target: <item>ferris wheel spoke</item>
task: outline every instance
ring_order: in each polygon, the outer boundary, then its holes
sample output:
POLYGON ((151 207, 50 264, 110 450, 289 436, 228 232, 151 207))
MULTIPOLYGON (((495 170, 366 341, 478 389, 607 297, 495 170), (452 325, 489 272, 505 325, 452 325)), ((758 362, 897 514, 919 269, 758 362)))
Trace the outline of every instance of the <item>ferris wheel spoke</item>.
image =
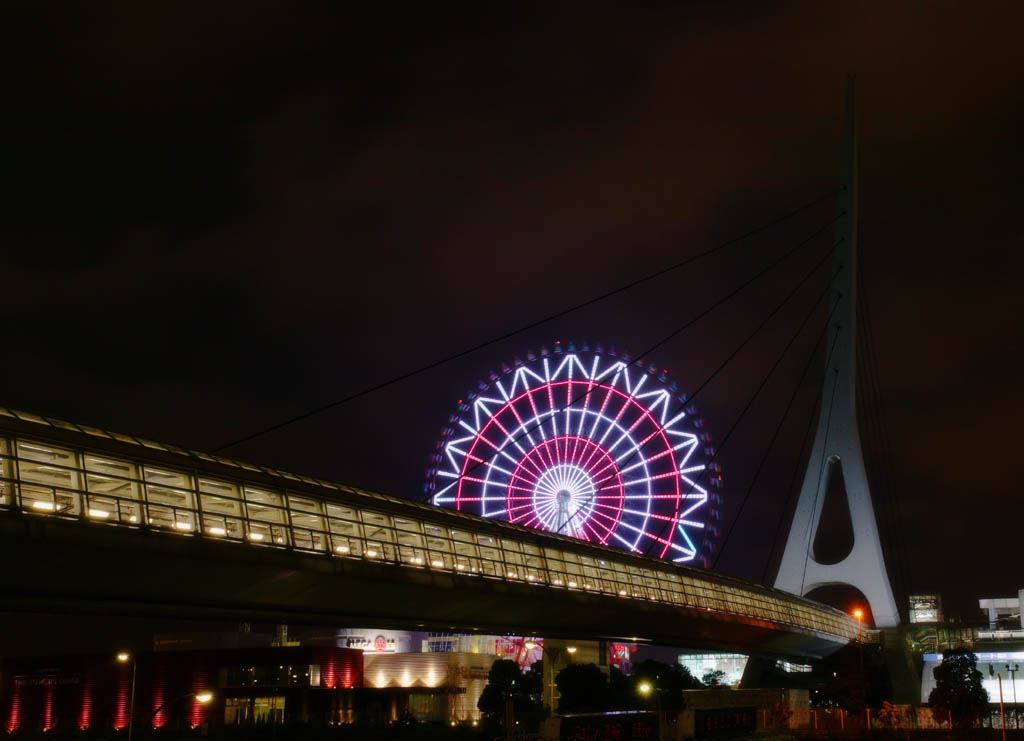
POLYGON ((448 506, 638 552, 654 542, 651 553, 669 554, 673 561, 691 561, 698 555, 691 534, 703 532, 711 503, 706 489, 698 484, 707 452, 700 442, 693 409, 683 397, 681 411, 670 414, 672 398, 663 375, 654 376, 654 368, 639 369, 598 349, 583 360, 578 353, 534 356, 479 387, 446 433, 429 486, 433 503, 448 506))
POLYGON ((497 415, 491 419, 505 437, 505 441, 502 445, 503 449, 507 443, 511 443, 519 452, 521 454, 525 454, 525 452, 514 435, 503 425, 502 425, 497 415))

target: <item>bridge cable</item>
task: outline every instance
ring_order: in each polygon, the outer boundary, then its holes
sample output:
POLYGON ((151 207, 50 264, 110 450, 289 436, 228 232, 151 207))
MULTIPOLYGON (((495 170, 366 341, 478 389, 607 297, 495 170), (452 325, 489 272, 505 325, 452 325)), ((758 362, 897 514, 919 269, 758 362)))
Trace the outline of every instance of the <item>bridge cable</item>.
MULTIPOLYGON (((789 302, 806 283, 817 272, 838 246, 838 242, 825 253, 783 299, 739 345, 719 365, 697 388, 675 412, 681 411, 691 404, 696 396, 758 335, 775 315, 789 302)), ((595 496, 605 489, 604 484, 615 477, 611 474, 596 484, 594 493, 576 511, 589 505, 595 496)), ((623 466, 627 466, 639 454, 644 444, 640 444, 633 452, 631 456, 624 461, 623 466)), ((710 464, 715 460, 716 452, 705 464, 704 472, 711 470, 710 464)), ((698 475, 684 497, 690 494, 700 477, 698 475)), ((812 312, 827 292, 827 287, 825 292, 816 300, 812 308, 812 312)), ((799 333, 810 316, 809 313, 797 333, 799 333)), ((678 506, 673 515, 673 519, 679 512, 678 506)), ((664 536, 664 526, 658 537, 664 536)), ((559 532, 566 522, 559 527, 559 532)), ((829 284, 834 280, 834 275, 829 284)))
POLYGON ((805 459, 805 453, 808 460, 811 452, 808 448, 808 441, 819 411, 824 382, 827 375, 827 369, 830 358, 826 358, 825 369, 820 380, 814 403, 807 421, 802 439, 791 475, 786 497, 781 508, 771 546, 762 572, 761 583, 767 587, 767 575, 772 563, 773 557, 776 550, 783 525, 790 518, 786 517, 795 488, 797 476, 805 459))
POLYGON ((843 186, 832 190, 782 215, 749 230, 714 247, 666 266, 584 301, 472 346, 343 397, 231 441, 214 448, 209 452, 219 452, 281 429, 385 388, 448 363, 595 304, 613 296, 670 273, 768 230, 823 202, 846 188, 843 186))
MULTIPOLYGON (((894 485, 892 459, 892 444, 881 395, 880 370, 877 353, 873 325, 867 309, 869 303, 866 289, 861 288, 863 293, 862 306, 867 350, 866 360, 875 401, 876 422, 879 430, 882 449, 882 469, 886 477, 886 482, 889 489, 889 498, 894 518, 898 518, 893 524, 893 536, 898 546, 897 554, 898 570, 902 571, 901 577, 904 583, 904 598, 909 593, 911 576, 905 541, 900 535, 902 529, 899 525, 905 517, 899 488, 894 485)), ((860 285, 864 285, 862 271, 860 285)))
MULTIPOLYGON (((746 404, 716 447, 714 454, 710 457, 702 471, 696 476, 674 511, 671 520, 666 520, 658 534, 658 538, 664 538, 666 527, 671 521, 674 527, 682 505, 682 501, 697 487, 701 477, 711 470, 710 463, 716 460, 720 453, 753 405, 810 319, 817 310, 818 305, 831 289, 831 284, 839 270, 832 277, 825 289, 818 297, 794 334, 786 344, 748 400, 746 404)), ((834 251, 842 241, 841 237, 830 249, 816 268, 834 251)))
POLYGON ((840 299, 837 298, 826 320, 825 328, 819 335, 808 357, 807 361, 790 397, 784 412, 775 428, 774 432, 759 462, 752 479, 742 499, 739 507, 725 536, 710 568, 714 570, 744 510, 765 463, 771 453, 785 423, 802 388, 802 384, 816 357, 818 349, 828 333, 828 326, 840 299))
MULTIPOLYGON (((857 390, 857 409, 859 421, 863 421, 862 449, 871 497, 886 569, 892 584, 894 594, 897 598, 897 607, 903 604, 905 588, 896 532, 897 518, 892 498, 891 486, 885 468, 884 444, 882 440, 877 406, 879 402, 875 394, 867 350, 866 327, 862 322, 859 327, 865 327, 865 332, 858 331, 857 366, 861 383, 857 390)), ((858 292, 858 303, 859 313, 865 311, 858 292)))
MULTIPOLYGON (((689 319, 624 365, 628 367, 635 364, 652 352, 670 341, 701 319, 736 296, 760 278, 811 243, 815 238, 842 217, 846 212, 844 211, 821 226, 795 246, 765 266, 726 295, 689 319)), ((462 476, 472 473, 482 466, 487 465, 506 447, 504 445, 479 460, 467 469, 462 476)), ((522 432, 511 440, 511 444, 515 444, 534 431, 539 430, 545 421, 541 420, 527 430, 524 426, 522 432)), ((579 396, 569 400, 556 411, 562 411, 587 397, 591 392, 589 389, 579 396)), ((420 499, 422 503, 435 496, 434 492, 429 492, 420 499)), ((560 526, 556 532, 561 531, 560 526)))

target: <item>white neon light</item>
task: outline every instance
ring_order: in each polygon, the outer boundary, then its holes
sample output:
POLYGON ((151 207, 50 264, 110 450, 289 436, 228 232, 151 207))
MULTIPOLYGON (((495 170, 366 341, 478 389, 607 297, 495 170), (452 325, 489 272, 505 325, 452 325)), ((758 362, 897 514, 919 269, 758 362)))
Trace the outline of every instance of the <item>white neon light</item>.
POLYGON ((459 433, 446 440, 435 476, 434 503, 598 542, 619 544, 631 551, 643 551, 684 561, 697 557, 693 536, 704 537, 708 495, 700 480, 705 470, 705 448, 688 412, 676 406, 673 395, 650 371, 595 353, 585 358, 574 351, 559 357, 546 355, 518 366, 511 374, 482 388, 454 424, 459 433))

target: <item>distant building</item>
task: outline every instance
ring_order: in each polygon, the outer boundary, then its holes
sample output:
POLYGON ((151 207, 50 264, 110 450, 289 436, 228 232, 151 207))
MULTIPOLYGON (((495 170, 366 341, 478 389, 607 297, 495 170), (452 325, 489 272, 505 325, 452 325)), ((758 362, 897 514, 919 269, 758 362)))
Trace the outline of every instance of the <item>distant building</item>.
POLYGON ((941 602, 941 596, 937 595, 911 595, 908 597, 909 603, 909 623, 938 623, 943 622, 943 616, 941 602))
POLYGON ((692 676, 699 681, 707 673, 713 671, 721 671, 725 674, 722 683, 729 686, 738 686, 742 678, 748 659, 745 654, 725 653, 695 653, 678 655, 678 663, 689 670, 692 676))
POLYGON ((428 633, 421 643, 421 651, 428 653, 460 653, 483 654, 515 661, 525 669, 543 657, 543 638, 532 637, 444 633, 428 633))
POLYGON ((979 607, 988 614, 989 631, 1014 630, 1019 631, 1023 628, 1021 614, 1021 606, 1024 601, 1024 589, 1018 591, 1018 597, 1004 598, 989 598, 979 600, 979 607))
MULTIPOLYGON (((976 667, 982 674, 984 686, 988 693, 990 704, 999 704, 999 685, 1001 680, 1004 704, 1024 703, 1024 650, 1008 651, 994 651, 976 650, 977 662, 976 667)), ((928 653, 923 655, 924 662, 921 691, 921 703, 927 703, 930 692, 936 685, 934 670, 942 661, 942 654, 928 653)))

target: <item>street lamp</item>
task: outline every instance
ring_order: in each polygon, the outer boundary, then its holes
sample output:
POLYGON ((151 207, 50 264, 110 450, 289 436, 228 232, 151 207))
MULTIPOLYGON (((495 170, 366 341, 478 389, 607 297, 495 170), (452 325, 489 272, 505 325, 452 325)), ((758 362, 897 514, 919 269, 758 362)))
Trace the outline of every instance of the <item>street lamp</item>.
POLYGON ((859 662, 861 671, 863 674, 863 650, 862 627, 863 612, 859 607, 853 610, 853 616, 857 619, 858 627, 858 642, 859 662))
POLYGON ((649 681, 642 681, 636 688, 645 699, 653 694, 655 706, 655 712, 660 720, 661 715, 660 698, 658 691, 649 681))
POLYGON ((124 664, 131 662, 132 670, 132 675, 129 706, 128 741, 132 741, 134 713, 134 705, 136 681, 137 662, 133 656, 127 652, 119 652, 116 657, 118 662, 124 664))

